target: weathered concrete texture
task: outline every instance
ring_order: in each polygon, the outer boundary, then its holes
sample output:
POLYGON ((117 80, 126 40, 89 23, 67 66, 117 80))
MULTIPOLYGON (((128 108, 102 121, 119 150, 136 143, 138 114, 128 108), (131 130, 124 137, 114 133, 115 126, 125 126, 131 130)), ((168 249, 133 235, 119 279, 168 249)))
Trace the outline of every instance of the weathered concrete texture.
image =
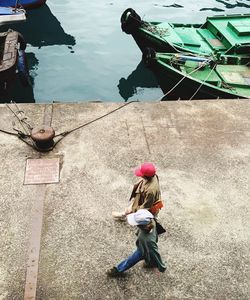
MULTIPOLYGON (((45 204, 37 292, 37 299, 158 299, 249 299, 250 291, 250 225, 249 182, 250 152, 250 102, 246 100, 222 101, 208 101, 145 103, 133 103, 110 115, 68 135, 49 153, 39 153, 17 139, 0 132, 0 173, 1 177, 0 210, 0 299, 23 299, 27 255, 32 211, 41 185, 23 185, 26 157, 39 158, 61 157, 60 184, 46 184, 45 204), (108 279, 105 274, 106 270, 134 251, 134 229, 125 224, 115 223, 111 217, 111 211, 125 208, 134 181, 133 168, 145 161, 154 162, 158 169, 165 207, 160 214, 162 222, 167 228, 167 233, 159 238, 159 249, 168 266, 166 273, 162 274, 144 270, 139 263, 121 279, 108 279)), ((120 106, 119 103, 100 104, 94 103, 78 104, 54 104, 52 125, 57 133, 71 129, 100 116, 120 106)), ((32 125, 41 125, 45 105, 24 105, 19 105, 26 113, 32 125)), ((11 130, 13 117, 5 105, 0 105, 0 129, 11 130)))

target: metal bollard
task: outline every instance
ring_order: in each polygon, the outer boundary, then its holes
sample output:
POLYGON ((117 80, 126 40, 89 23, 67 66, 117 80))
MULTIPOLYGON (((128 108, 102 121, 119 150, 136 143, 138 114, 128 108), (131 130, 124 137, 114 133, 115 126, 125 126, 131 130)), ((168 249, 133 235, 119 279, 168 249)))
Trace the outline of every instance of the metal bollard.
POLYGON ((52 150, 54 145, 54 141, 53 139, 55 136, 55 132, 53 128, 49 126, 45 125, 40 125, 42 126, 38 126, 32 129, 31 136, 32 140, 34 141, 36 146, 39 151, 48 151, 52 150))

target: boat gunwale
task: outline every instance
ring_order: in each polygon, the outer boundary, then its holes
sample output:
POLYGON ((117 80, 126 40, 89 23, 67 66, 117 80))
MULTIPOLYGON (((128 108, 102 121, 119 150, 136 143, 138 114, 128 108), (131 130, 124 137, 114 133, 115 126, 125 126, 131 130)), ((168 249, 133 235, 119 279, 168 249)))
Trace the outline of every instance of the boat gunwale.
MULTIPOLYGON (((188 48, 184 46, 184 43, 180 44, 174 43, 174 44, 159 36, 156 36, 151 32, 145 28, 141 28, 141 26, 138 31, 138 32, 142 31, 144 33, 142 34, 147 34, 156 41, 161 42, 165 44, 167 43, 168 45, 174 49, 175 47, 178 51, 183 52, 187 52, 187 53, 191 51, 192 53, 197 54, 201 54, 205 56, 211 56, 212 54, 212 50, 211 53, 202 52, 198 50, 193 49, 191 50, 188 48)), ((134 34, 131 35, 134 36, 134 34)))

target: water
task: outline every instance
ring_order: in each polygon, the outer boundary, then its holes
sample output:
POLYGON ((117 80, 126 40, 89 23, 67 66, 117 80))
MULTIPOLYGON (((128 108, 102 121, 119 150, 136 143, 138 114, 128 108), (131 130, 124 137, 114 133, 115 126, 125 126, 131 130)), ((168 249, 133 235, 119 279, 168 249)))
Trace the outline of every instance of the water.
MULTIPOLYGON (((23 88, 17 80, 10 98, 17 102, 33 102, 42 103, 55 101, 70 102, 95 101, 112 101, 121 102, 133 100, 154 101, 161 97, 162 93, 153 74, 142 65, 141 58, 141 53, 131 36, 122 32, 120 28, 120 16, 126 8, 131 7, 137 11, 140 16, 147 20, 167 20, 171 22, 190 23, 194 22, 203 23, 207 16, 219 14, 236 13, 250 13, 250 0, 238 0, 234 1, 218 0, 188 1, 184 0, 168 1, 157 0, 153 1, 124 1, 100 0, 96 1, 70 0, 47 0, 47 5, 28 12, 27 22, 10 27, 22 33, 28 45, 26 51, 33 87, 23 88)), ((2 27, 0 31, 5 31, 7 27, 2 27)))

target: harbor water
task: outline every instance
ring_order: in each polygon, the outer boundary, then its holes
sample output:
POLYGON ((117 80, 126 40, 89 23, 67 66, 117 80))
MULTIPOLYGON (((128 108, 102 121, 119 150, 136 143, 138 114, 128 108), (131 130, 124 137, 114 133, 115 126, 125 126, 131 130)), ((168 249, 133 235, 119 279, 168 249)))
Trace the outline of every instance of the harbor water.
POLYGON ((26 50, 32 85, 24 88, 17 79, 10 96, 6 101, 46 103, 57 102, 110 101, 121 102, 134 100, 147 101, 156 101, 161 98, 163 94, 153 74, 141 63, 141 52, 131 36, 124 33, 120 27, 120 16, 125 9, 132 6, 143 19, 184 23, 203 23, 207 16, 215 15, 250 12, 250 0, 217 0, 187 1, 183 0, 171 1, 158 0, 154 1, 147 0, 141 1, 110 1, 102 0, 96 1, 48 0, 45 6, 27 12, 27 22, 6 27, 2 26, 0 31, 5 31, 9 28, 19 31, 27 42, 26 50))

